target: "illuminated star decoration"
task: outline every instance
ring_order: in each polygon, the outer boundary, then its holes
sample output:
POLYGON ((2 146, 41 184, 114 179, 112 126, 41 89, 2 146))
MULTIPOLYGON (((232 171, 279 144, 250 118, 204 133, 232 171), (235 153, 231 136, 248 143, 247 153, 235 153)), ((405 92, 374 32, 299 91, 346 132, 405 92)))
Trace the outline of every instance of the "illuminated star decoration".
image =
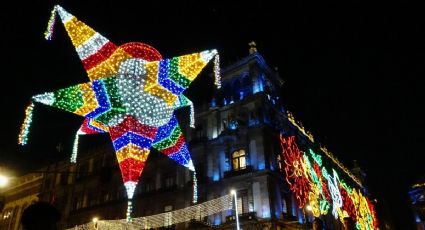
MULTIPOLYGON (((195 168, 192 161, 180 127, 173 113, 176 109, 190 105, 193 112, 193 103, 182 94, 201 71, 213 57, 218 57, 216 49, 167 59, 163 59, 157 50, 145 44, 133 42, 118 46, 82 22, 59 6, 55 6, 48 24, 48 29, 45 34, 46 39, 51 39, 56 16, 58 14, 81 60, 90 80, 89 82, 31 97, 33 101, 61 109, 85 117, 83 124, 77 132, 71 161, 75 163, 78 144, 78 136, 88 134, 109 133, 114 147, 129 201, 133 195, 151 148, 155 148, 176 162, 194 172, 195 168)), ((33 102, 26 111, 26 118, 20 132, 19 139, 20 144, 26 144, 32 117, 33 102)), ((126 214, 129 220, 131 212, 131 200, 126 214)), ((216 82, 219 87, 220 81, 217 73, 216 82)), ((215 72, 219 72, 217 58, 215 72)), ((190 124, 194 124, 192 113, 190 124)), ((197 195, 193 194, 195 204, 197 195)))

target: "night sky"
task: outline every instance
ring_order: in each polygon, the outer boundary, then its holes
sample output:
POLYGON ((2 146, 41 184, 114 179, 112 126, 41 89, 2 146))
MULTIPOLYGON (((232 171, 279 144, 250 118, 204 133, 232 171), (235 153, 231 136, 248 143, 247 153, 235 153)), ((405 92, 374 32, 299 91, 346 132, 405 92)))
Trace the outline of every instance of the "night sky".
MULTIPOLYGON (((408 5, 404 3, 389 3, 372 5, 368 3, 317 3, 313 5, 299 1, 249 1, 218 3, 214 1, 173 1, 169 3, 162 1, 103 1, 75 1, 51 2, 38 0, 28 4, 20 1, 11 5, 2 5, 1 21, 2 26, 1 47, 3 55, 2 62, 1 123, 0 163, 13 170, 17 174, 34 169, 47 162, 52 162, 69 157, 73 138, 83 118, 57 110, 38 105, 34 112, 34 121, 28 146, 23 148, 17 145, 17 138, 20 126, 24 118, 24 111, 32 95, 89 81, 62 23, 56 23, 53 41, 44 41, 44 32, 54 3, 59 3, 68 11, 118 45, 132 41, 139 41, 154 46, 165 58, 215 48, 220 51, 222 64, 231 63, 247 55, 250 41, 256 41, 258 50, 272 68, 276 66, 285 83, 282 89, 282 98, 287 110, 292 111, 296 118, 348 166, 352 167, 352 160, 356 159, 367 174, 367 182, 371 193, 378 201, 378 213, 386 216, 400 229, 413 229, 413 217, 407 205, 407 187, 424 176, 422 143, 425 143, 424 125, 425 85, 422 80, 425 75, 425 26, 424 5, 408 5), (61 141, 64 150, 58 154, 56 147, 61 141)), ((212 65, 208 65, 202 76, 195 81, 188 91, 193 100, 198 101, 194 97, 207 99, 213 85, 203 80, 212 69, 212 65)), ((104 136, 96 139, 100 142, 109 140, 104 136)), ((90 142, 92 137, 85 137, 83 141, 90 142)))

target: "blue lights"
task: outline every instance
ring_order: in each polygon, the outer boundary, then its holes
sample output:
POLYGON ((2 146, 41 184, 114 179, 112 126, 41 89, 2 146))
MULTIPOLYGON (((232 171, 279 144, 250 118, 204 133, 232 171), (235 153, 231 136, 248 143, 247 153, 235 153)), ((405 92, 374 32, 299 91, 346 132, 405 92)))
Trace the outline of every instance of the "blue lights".
POLYGON ((211 107, 214 108, 217 106, 216 103, 216 99, 214 98, 212 98, 211 103, 211 107))
POLYGON ((243 100, 244 96, 244 92, 242 91, 240 91, 239 94, 239 99, 242 100, 243 100))
POLYGON ((214 225, 220 225, 221 223, 221 219, 219 215, 216 215, 214 219, 214 225))
POLYGON ((254 95, 255 93, 264 91, 263 82, 262 78, 264 77, 262 76, 260 76, 254 81, 253 86, 253 91, 254 95))
POLYGON ((268 208, 263 208, 262 217, 265 218, 270 218, 271 217, 270 212, 268 208))
POLYGON ((259 161, 257 166, 259 170, 264 170, 265 169, 265 165, 264 161, 259 161))
POLYGON ((220 176, 218 172, 219 171, 215 171, 213 174, 213 181, 219 181, 220 180, 220 176))
POLYGON ((168 75, 169 71, 169 60, 163 60, 161 61, 160 62, 160 66, 158 76, 158 82, 165 88, 174 94, 178 95, 182 93, 185 89, 185 88, 179 85, 170 78, 169 77, 168 75))
POLYGON ((230 121, 228 128, 231 130, 236 130, 238 127, 238 122, 234 120, 230 121))

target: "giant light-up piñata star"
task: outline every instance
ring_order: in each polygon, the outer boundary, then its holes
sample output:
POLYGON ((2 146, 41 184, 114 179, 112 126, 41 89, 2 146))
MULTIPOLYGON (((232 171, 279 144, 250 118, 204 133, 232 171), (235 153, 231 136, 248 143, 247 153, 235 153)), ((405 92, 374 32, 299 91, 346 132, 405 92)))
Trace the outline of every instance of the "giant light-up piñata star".
MULTIPOLYGON (((127 43, 121 46, 117 46, 59 6, 55 6, 49 21, 46 39, 51 39, 56 16, 58 13, 91 81, 63 89, 38 95, 32 97, 33 101, 59 108, 86 117, 77 133, 71 161, 75 162, 76 158, 79 135, 102 133, 109 133, 112 140, 121 171, 124 184, 126 188, 128 199, 131 200, 151 148, 155 148, 176 162, 186 167, 195 174, 195 169, 182 133, 176 118, 173 114, 174 110, 189 105, 193 111, 193 103, 182 94, 206 65, 214 56, 218 57, 216 49, 167 59, 163 59, 157 50, 145 44, 139 43, 127 43)), ((19 141, 22 145, 26 143, 32 116, 32 102, 26 111, 26 117, 19 136, 19 141)), ((216 62, 216 85, 220 84, 219 77, 218 58, 216 62)), ((131 201, 128 202, 127 218, 131 217, 131 201)), ((194 123, 193 113, 191 114, 191 127, 194 123)), ((194 189, 194 202, 196 202, 196 189, 194 189)))

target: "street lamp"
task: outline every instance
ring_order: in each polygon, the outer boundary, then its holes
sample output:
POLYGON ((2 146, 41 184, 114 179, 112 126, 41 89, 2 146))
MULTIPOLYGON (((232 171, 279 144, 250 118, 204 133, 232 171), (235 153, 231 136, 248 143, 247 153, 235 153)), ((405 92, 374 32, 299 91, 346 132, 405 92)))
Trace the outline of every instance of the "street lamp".
POLYGON ((240 230, 239 222, 238 213, 237 197, 237 194, 235 190, 231 190, 231 194, 234 196, 235 204, 235 208, 236 222, 237 230, 240 230))
POLYGON ((8 177, 4 176, 5 175, 0 175, 0 187, 4 187, 8 184, 9 180, 8 177))
POLYGON ((92 221, 94 225, 94 229, 98 230, 96 229, 98 229, 98 218, 96 217, 95 216, 92 220, 92 221))
POLYGON ((312 207, 309 205, 307 205, 306 208, 307 211, 311 212, 312 211, 312 207))

